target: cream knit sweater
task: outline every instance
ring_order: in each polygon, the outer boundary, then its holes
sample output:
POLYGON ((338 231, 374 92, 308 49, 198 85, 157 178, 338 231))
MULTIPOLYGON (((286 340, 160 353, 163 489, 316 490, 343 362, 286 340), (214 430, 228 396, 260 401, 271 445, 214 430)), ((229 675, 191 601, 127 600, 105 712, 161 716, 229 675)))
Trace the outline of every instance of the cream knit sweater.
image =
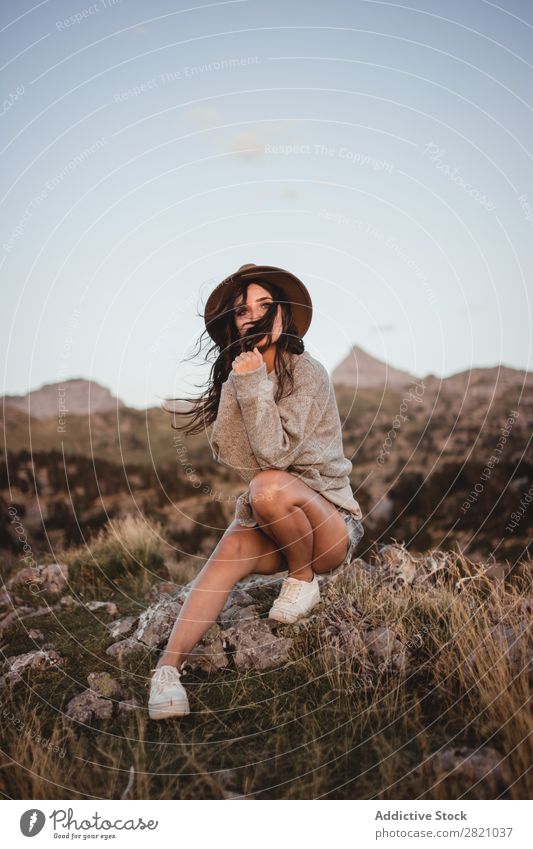
MULTIPOLYGON (((278 379, 274 369, 268 374, 265 362, 255 370, 239 374, 232 371, 222 386, 218 412, 211 434, 212 455, 215 461, 234 469, 248 483, 260 471, 266 469, 286 470, 299 477, 312 489, 320 493, 334 504, 345 508, 358 519, 362 519, 362 511, 352 492, 348 475, 354 465, 344 456, 340 418, 332 383, 324 366, 307 352, 291 355, 294 371, 294 388, 291 394, 275 404, 274 395, 278 379)), ((236 501, 235 518, 239 523, 250 527, 255 525, 247 490, 236 501)))

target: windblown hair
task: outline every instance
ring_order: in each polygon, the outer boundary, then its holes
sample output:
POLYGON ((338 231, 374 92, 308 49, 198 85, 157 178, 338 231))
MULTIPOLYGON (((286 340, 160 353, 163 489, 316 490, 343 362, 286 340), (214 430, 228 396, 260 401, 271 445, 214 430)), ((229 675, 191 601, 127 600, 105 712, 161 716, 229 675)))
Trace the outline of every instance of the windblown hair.
MULTIPOLYGON (((188 435, 199 433, 216 420, 220 400, 221 388, 231 372, 233 360, 240 353, 253 350, 259 339, 266 335, 267 339, 261 347, 257 346, 262 354, 272 343, 273 325, 279 303, 281 307, 282 329, 276 344, 274 368, 278 377, 278 384, 275 396, 276 403, 283 397, 293 391, 294 379, 291 362, 283 357, 284 352, 300 354, 305 350, 303 340, 299 335, 294 320, 290 303, 281 289, 269 280, 255 279, 247 281, 242 281, 222 298, 216 315, 210 321, 209 328, 220 342, 212 344, 204 355, 207 361, 213 360, 206 388, 197 399, 177 398, 168 399, 164 401, 185 401, 190 407, 184 410, 173 410, 162 408, 176 416, 192 417, 186 424, 171 427, 188 435), (256 321, 240 337, 234 318, 236 308, 235 303, 242 294, 241 306, 247 300, 247 290, 250 283, 256 283, 268 290, 274 302, 268 306, 262 318, 256 321)), ((201 352, 204 337, 210 338, 206 328, 199 337, 198 350, 185 360, 194 358, 201 352)))

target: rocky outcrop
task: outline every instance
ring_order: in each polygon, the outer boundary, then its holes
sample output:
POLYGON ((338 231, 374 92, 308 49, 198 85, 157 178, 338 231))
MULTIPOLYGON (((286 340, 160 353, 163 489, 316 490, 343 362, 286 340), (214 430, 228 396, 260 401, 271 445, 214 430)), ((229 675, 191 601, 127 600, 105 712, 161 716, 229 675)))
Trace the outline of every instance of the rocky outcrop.
POLYGON ((68 701, 65 711, 65 716, 72 720, 83 723, 90 723, 95 721, 127 718, 134 711, 143 708, 135 698, 129 698, 122 685, 107 672, 89 673, 88 678, 89 687, 68 701))
POLYGON ((7 583, 7 587, 12 595, 22 595, 24 599, 38 604, 44 599, 50 601, 55 601, 63 594, 66 589, 68 581, 68 565, 55 563, 53 564, 43 564, 30 567, 25 567, 17 572, 7 583))
POLYGON ((9 671, 4 674, 0 680, 0 685, 4 686, 15 683, 20 680, 23 673, 28 672, 31 680, 34 677, 38 677, 52 668, 56 668, 65 662, 64 660, 55 649, 43 649, 28 652, 20 655, 9 657, 6 660, 9 671))

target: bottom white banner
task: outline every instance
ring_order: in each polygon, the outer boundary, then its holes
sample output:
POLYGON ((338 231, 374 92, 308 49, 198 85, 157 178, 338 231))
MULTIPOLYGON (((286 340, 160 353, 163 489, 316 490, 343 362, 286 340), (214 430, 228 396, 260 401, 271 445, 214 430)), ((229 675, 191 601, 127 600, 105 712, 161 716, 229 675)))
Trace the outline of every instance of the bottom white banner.
POLYGON ((35 838, 35 846, 56 846, 65 841, 80 843, 110 842, 114 845, 141 846, 152 840, 159 845, 175 847, 191 840, 196 845, 211 841, 217 846, 239 849, 252 846, 256 849, 271 849, 274 842, 285 848, 291 839, 309 849, 319 849, 335 843, 360 849, 369 846, 474 846, 529 847, 533 844, 531 832, 532 805, 531 801, 502 801, 434 802, 354 800, 350 801, 321 800, 269 801, 234 799, 226 801, 189 800, 125 801, 120 800, 40 801, 34 803, 11 800, 3 802, 2 819, 5 845, 27 845, 28 839, 35 838))

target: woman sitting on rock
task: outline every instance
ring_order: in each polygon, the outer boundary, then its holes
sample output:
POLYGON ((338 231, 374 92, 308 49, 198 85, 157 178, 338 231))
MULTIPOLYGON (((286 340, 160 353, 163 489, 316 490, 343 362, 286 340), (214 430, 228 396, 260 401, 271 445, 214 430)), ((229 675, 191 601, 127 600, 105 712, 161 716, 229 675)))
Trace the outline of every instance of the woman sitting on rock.
POLYGON ((350 487, 351 461, 344 457, 340 419, 333 388, 326 368, 305 350, 302 339, 311 322, 312 302, 306 287, 294 275, 280 268, 247 264, 217 286, 207 300, 204 318, 216 355, 207 392, 191 407, 192 423, 182 427, 191 435, 214 422, 211 438, 213 459, 237 471, 249 485, 237 500, 234 518, 194 581, 165 648, 152 674, 148 712, 152 720, 189 714, 189 702, 178 672, 187 656, 218 617, 234 584, 253 573, 271 575, 287 570, 281 590, 268 615, 277 622, 290 623, 307 614, 320 599, 317 575, 334 572, 349 562, 363 534, 362 513, 350 487))

